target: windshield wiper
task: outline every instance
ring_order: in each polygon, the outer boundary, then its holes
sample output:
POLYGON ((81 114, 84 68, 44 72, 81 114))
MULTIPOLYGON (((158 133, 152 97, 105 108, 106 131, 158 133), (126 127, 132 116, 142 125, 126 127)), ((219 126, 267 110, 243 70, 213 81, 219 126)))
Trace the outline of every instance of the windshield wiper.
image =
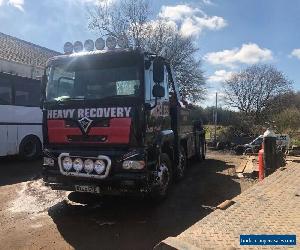
POLYGON ((82 96, 78 97, 66 97, 56 98, 55 100, 59 102, 66 101, 81 100, 86 100, 86 98, 82 96))
POLYGON ((111 99, 127 98, 130 97, 136 98, 136 96, 130 95, 115 95, 111 96, 107 96, 102 98, 87 98, 83 96, 73 97, 64 97, 54 98, 56 99, 45 101, 48 103, 54 103, 63 104, 64 102, 73 101, 105 101, 111 99))
POLYGON ((86 98, 81 96, 82 97, 61 97, 55 98, 51 100, 47 100, 44 102, 49 103, 58 103, 60 104, 64 102, 71 101, 79 101, 86 100, 86 98))
POLYGON ((103 101, 104 100, 118 98, 116 99, 121 98, 135 97, 137 96, 131 95, 114 95, 112 96, 108 96, 101 98, 100 98, 97 100, 103 101))

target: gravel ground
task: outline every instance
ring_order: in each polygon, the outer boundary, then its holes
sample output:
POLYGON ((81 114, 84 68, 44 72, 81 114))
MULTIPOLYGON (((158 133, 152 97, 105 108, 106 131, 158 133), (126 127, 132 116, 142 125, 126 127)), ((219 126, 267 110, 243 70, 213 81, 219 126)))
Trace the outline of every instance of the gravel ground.
POLYGON ((137 198, 117 197, 103 200, 99 200, 92 205, 86 205, 73 202, 67 198, 69 193, 60 191, 53 191, 43 185, 40 175, 41 162, 24 162, 14 158, 0 159, 2 171, 0 179, 0 249, 119 249, 151 249, 160 241, 170 236, 176 236, 213 211, 216 206, 225 200, 233 198, 252 185, 255 181, 235 178, 235 169, 241 161, 241 157, 222 152, 209 151, 206 161, 201 163, 191 162, 185 179, 173 186, 168 199, 159 204, 154 205, 145 200, 137 198))

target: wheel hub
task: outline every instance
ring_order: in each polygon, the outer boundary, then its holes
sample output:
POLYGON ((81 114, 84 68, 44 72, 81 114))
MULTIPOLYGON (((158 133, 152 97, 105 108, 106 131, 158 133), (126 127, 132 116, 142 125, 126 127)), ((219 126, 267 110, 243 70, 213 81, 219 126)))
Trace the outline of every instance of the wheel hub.
POLYGON ((170 176, 169 175, 169 171, 167 167, 164 163, 161 163, 158 170, 157 177, 157 181, 159 185, 163 188, 165 188, 168 184, 170 176))
POLYGON ((27 156, 31 156, 35 154, 36 152, 36 148, 34 143, 30 142, 26 144, 24 148, 24 151, 27 156))

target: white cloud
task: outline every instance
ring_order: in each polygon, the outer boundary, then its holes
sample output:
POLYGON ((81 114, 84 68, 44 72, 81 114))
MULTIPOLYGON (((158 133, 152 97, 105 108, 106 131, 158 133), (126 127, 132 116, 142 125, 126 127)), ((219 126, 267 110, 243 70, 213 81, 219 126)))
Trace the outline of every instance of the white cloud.
POLYGON ((103 4, 110 5, 118 1, 116 0, 99 0, 101 1, 97 0, 99 1, 95 0, 76 0, 81 2, 83 3, 87 3, 97 5, 101 5, 103 4))
POLYGON ((236 64, 253 64, 273 60, 273 55, 272 51, 266 48, 260 48, 257 44, 253 43, 248 43, 250 44, 243 44, 241 48, 235 48, 231 50, 225 50, 217 52, 213 52, 209 53, 204 56, 204 59, 208 62, 215 65, 224 65, 228 67, 234 67, 238 65, 236 64))
POLYGON ((10 5, 22 11, 24 11, 24 7, 23 9, 24 4, 24 0, 0 0, 0 6, 2 6, 6 3, 8 5, 10 5))
POLYGON ((226 26, 227 24, 225 20, 221 17, 215 16, 211 17, 202 17, 186 18, 182 23, 180 28, 180 32, 185 36, 198 35, 205 29, 212 30, 218 30, 226 26))
POLYGON ((177 5, 175 6, 162 6, 161 10, 159 14, 159 17, 166 20, 176 22, 178 26, 181 33, 185 36, 197 36, 201 34, 205 29, 210 30, 218 30, 226 26, 228 24, 224 18, 217 16, 209 16, 199 8, 193 8, 188 5, 177 5))
POLYGON ((62 0, 68 3, 69 4, 85 6, 88 5, 92 6, 94 5, 98 6, 96 5, 102 5, 109 6, 116 2, 118 0, 62 0))
POLYGON ((214 5, 214 3, 210 0, 202 0, 203 3, 207 5, 214 5))
POLYGON ((164 19, 170 19, 168 20, 178 21, 196 14, 200 12, 202 12, 197 8, 191 8, 190 6, 186 5, 178 5, 174 6, 162 6, 160 11, 159 16, 160 17, 164 19))
POLYGON ((214 74, 208 77, 207 81, 211 83, 221 83, 227 80, 232 76, 233 72, 231 71, 222 70, 218 70, 214 72, 214 74))
POLYGON ((295 49, 291 52, 290 56, 295 57, 299 59, 300 59, 300 49, 295 49))
POLYGON ((19 9, 19 10, 24 11, 23 7, 24 5, 24 0, 8 0, 8 4, 13 6, 19 9))

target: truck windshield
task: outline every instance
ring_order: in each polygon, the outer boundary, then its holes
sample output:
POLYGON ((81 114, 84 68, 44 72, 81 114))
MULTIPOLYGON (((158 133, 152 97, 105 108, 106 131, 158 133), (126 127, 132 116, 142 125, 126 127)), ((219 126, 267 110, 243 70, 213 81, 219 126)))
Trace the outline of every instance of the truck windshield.
POLYGON ((46 91, 46 101, 61 101, 71 99, 87 99, 91 100, 96 99, 102 99, 108 97, 123 96, 139 96, 141 91, 138 68, 134 66, 124 67, 103 68, 97 69, 68 67, 63 65, 54 66, 50 69, 50 73, 46 91))

